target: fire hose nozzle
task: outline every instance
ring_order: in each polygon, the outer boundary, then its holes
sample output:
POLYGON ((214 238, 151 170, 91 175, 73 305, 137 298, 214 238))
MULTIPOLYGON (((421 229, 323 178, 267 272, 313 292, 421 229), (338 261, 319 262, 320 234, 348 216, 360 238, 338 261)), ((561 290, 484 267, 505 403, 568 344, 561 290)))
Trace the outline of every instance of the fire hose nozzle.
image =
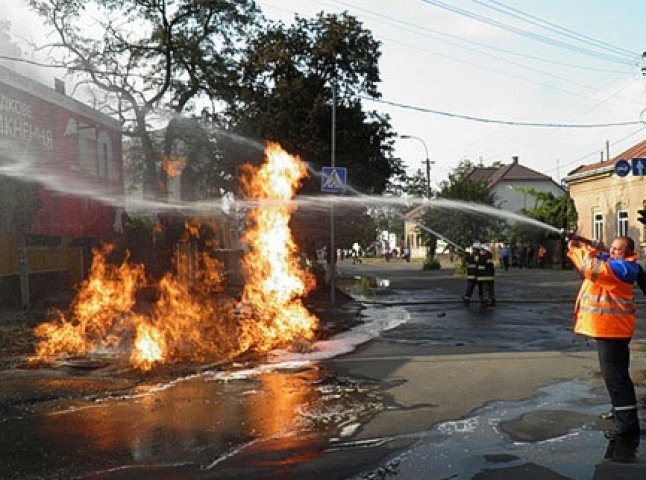
POLYGON ((571 231, 566 231, 565 229, 561 229, 560 232, 561 237, 568 241, 576 241, 590 246, 596 249, 601 250, 607 250, 607 247, 601 241, 588 238, 571 231))

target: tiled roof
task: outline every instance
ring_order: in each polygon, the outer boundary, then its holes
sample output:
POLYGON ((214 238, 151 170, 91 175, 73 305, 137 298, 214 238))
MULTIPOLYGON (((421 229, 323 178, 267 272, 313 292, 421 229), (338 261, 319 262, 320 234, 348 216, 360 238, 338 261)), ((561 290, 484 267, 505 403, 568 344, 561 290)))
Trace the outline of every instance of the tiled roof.
POLYGON ((541 173, 535 171, 518 163, 512 163, 507 165, 502 166, 491 179, 489 183, 489 188, 493 187, 502 180, 511 181, 547 181, 552 182, 551 178, 541 173))
POLYGON ((545 175, 535 171, 516 162, 500 166, 499 168, 485 167, 486 168, 476 167, 467 178, 472 181, 488 181, 488 188, 492 188, 502 181, 547 181, 552 182, 551 178, 545 175))
POLYGON ((470 173, 467 178, 471 181, 484 181, 489 182, 490 180, 495 174, 499 169, 495 167, 475 167, 470 173))
POLYGON ((568 173, 568 175, 578 174, 598 169, 604 167, 608 167, 613 166, 618 160, 625 159, 627 160, 638 157, 646 157, 646 139, 616 156, 608 161, 594 163, 580 166, 568 173))

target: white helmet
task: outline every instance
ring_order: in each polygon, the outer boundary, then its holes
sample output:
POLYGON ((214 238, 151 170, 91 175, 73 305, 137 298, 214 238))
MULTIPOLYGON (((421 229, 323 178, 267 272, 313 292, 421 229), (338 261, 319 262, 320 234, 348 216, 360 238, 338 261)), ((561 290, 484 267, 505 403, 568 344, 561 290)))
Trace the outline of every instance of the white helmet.
POLYGON ((475 249, 480 249, 482 246, 480 242, 477 241, 473 243, 472 247, 475 249))

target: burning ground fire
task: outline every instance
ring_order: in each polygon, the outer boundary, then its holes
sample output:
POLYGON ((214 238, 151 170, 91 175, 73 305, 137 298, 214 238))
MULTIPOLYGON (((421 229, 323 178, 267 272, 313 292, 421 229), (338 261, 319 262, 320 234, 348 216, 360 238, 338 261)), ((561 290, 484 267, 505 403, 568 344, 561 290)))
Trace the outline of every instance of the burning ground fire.
POLYGON ((132 265, 127 258, 118 266, 105 261, 112 247, 106 246, 95 250, 89 278, 82 283, 68 313, 56 312, 57 317, 36 327, 35 333, 40 340, 29 363, 46 364, 70 358, 86 358, 104 354, 126 356, 133 367, 146 371, 159 364, 187 361, 205 362, 230 359, 250 350, 263 353, 301 338, 311 340, 318 325, 318 319, 307 311, 301 299, 315 286, 313 277, 299 267, 297 251, 288 223, 295 207, 289 204, 306 175, 306 167, 301 160, 288 154, 278 144, 268 143, 264 162, 258 169, 248 166, 242 180, 245 197, 259 201, 248 213, 248 228, 242 240, 249 246, 242 259, 242 272, 245 282, 240 302, 222 295, 221 264, 202 251, 196 263, 195 281, 190 284, 179 280, 177 273, 167 273, 156 286, 158 297, 152 308, 137 310, 137 294, 148 285, 143 265, 132 265))

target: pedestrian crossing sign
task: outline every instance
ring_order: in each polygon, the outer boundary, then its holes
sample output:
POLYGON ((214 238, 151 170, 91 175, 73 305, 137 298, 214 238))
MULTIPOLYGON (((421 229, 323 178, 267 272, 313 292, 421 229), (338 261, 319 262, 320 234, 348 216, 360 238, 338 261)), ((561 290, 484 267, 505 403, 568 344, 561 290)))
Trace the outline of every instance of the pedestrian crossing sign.
POLYGON ((344 193, 346 189, 347 171, 346 167, 322 167, 321 178, 321 191, 329 193, 344 193))

